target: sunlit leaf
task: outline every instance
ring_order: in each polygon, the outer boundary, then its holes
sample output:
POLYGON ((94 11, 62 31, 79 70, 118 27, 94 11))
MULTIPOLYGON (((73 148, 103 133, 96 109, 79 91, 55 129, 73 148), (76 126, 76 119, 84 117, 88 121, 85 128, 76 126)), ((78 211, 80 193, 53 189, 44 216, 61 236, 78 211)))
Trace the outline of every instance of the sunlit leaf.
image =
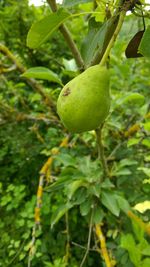
POLYGON ((71 16, 68 12, 62 9, 59 9, 57 12, 53 13, 39 21, 35 22, 31 27, 28 33, 27 38, 27 46, 31 48, 36 48, 38 47, 49 38, 52 33, 67 19, 71 16))
POLYGON ((147 200, 147 201, 142 202, 135 205, 134 208, 136 210, 140 212, 140 213, 144 213, 145 211, 150 210, 150 201, 147 200))
POLYGON ((49 81, 58 83, 62 85, 62 83, 58 75, 52 71, 44 67, 34 67, 29 69, 20 76, 28 78, 33 78, 47 80, 49 81))

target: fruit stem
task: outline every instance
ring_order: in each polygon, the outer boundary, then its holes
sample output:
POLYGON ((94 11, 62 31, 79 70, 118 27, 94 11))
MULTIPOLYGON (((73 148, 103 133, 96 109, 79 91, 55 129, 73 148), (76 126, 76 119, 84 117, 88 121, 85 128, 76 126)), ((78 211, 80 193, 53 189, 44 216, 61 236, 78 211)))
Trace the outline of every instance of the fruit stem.
POLYGON ((99 64, 100 64, 100 66, 106 65, 105 64, 107 61, 110 51, 113 46, 116 39, 121 29, 122 25, 123 24, 126 13, 126 10, 124 10, 120 12, 120 14, 118 24, 110 41, 101 60, 99 64))
POLYGON ((104 124, 102 124, 100 128, 99 126, 99 128, 95 130, 96 134, 97 142, 98 153, 98 157, 100 160, 103 167, 104 178, 105 177, 109 177, 109 172, 106 159, 104 153, 104 148, 102 140, 102 129, 104 124))

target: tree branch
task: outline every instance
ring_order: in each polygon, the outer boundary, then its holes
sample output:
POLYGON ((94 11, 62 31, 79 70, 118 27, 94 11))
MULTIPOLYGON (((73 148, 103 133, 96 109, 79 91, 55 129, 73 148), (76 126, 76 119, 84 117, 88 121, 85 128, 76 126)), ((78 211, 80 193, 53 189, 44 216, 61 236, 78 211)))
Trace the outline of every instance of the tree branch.
MULTIPOLYGON (((72 37, 70 32, 65 24, 61 24, 61 27, 60 25, 59 29, 63 36, 70 49, 77 64, 80 69, 80 70, 84 70, 84 62, 78 49, 78 48, 75 43, 72 37)), ((56 12, 57 11, 57 7, 56 2, 55 0, 47 0, 48 3, 52 11, 52 12, 56 12)))
POLYGON ((113 267, 112 263, 111 262, 111 258, 110 260, 109 254, 107 249, 106 244, 105 236, 104 236, 100 225, 96 224, 95 226, 96 234, 99 240, 101 248, 101 253, 105 261, 106 267, 113 267))

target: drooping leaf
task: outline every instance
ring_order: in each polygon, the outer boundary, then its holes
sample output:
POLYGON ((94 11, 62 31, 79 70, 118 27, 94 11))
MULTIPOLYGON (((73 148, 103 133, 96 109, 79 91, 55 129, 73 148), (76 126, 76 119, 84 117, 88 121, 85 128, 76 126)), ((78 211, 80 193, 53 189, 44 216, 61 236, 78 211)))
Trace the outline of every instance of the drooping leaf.
POLYGON ((117 194, 115 194, 115 197, 119 206, 122 211, 126 213, 130 210, 130 206, 128 202, 124 197, 117 194))
POLYGON ((47 80, 49 81, 58 83, 62 85, 62 83, 60 79, 57 74, 47 68, 43 67, 34 67, 29 69, 21 75, 22 77, 31 78, 42 79, 47 80))
POLYGON ((64 216, 67 211, 73 207, 73 204, 69 203, 66 204, 61 206, 57 209, 55 213, 53 213, 51 220, 51 228, 64 216))
POLYGON ((116 216, 119 216, 120 210, 120 208, 117 201, 115 197, 115 194, 109 191, 102 191, 101 196, 101 201, 104 206, 113 214, 116 216))
POLYGON ((149 25, 143 35, 141 42, 140 41, 139 49, 138 49, 141 54, 146 57, 150 57, 150 25, 149 25))
POLYGON ((68 194, 67 194, 69 199, 71 199, 76 191, 81 187, 86 186, 85 180, 81 179, 79 180, 74 181, 69 185, 68 190, 68 194))
POLYGON ((47 40, 54 31, 67 19, 71 16, 70 13, 69 13, 63 9, 59 9, 57 12, 53 13, 39 21, 35 22, 31 27, 28 33, 27 38, 27 46, 34 49, 40 46, 43 42, 47 40))

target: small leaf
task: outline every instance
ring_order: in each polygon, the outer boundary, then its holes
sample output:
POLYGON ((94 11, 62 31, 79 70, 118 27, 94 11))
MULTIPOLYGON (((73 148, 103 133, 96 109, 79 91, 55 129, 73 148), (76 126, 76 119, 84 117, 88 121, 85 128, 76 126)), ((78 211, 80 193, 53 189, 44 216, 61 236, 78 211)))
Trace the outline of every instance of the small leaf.
POLYGON ((142 145, 146 146, 146 147, 150 148, 150 138, 146 138, 142 141, 142 145))
POLYGON ((112 183, 111 183, 110 179, 105 179, 105 181, 101 184, 101 188, 106 188, 107 189, 114 188, 114 184, 112 183))
POLYGON ((143 35, 141 42, 140 41, 139 49, 138 49, 141 54, 146 57, 150 57, 150 25, 149 25, 143 35))
POLYGON ((115 194, 115 197, 119 206, 122 211, 126 213, 131 209, 129 204, 127 200, 123 197, 117 194, 115 194))
POLYGON ((20 76, 22 77, 29 78, 33 78, 40 79, 49 80, 49 81, 58 83, 62 85, 62 83, 57 74, 56 74, 52 71, 44 67, 34 67, 29 69, 20 76))
POLYGON ((98 206, 94 208, 93 217, 93 223, 96 224, 97 224, 101 223, 105 215, 101 207, 98 206))
POLYGON ((143 123, 144 128, 145 130, 150 132, 150 120, 149 122, 143 123))
POLYGON ((150 201, 147 200, 147 201, 142 202, 135 205, 134 208, 136 210, 140 212, 140 213, 144 213, 145 211, 150 210, 150 201))
POLYGON ((36 48, 38 47, 49 38, 52 33, 66 20, 71 16, 68 12, 62 9, 59 9, 58 12, 53 13, 39 21, 35 22, 31 27, 28 33, 27 38, 27 46, 31 48, 36 48))
POLYGON ((142 250, 142 254, 146 256, 150 256, 150 248, 149 243, 147 247, 146 247, 142 250))
POLYGON ((122 168, 124 169, 119 170, 114 173, 115 176, 119 176, 130 175, 131 173, 132 172, 128 169, 126 168, 122 168))
POLYGON ((62 217, 63 217, 66 212, 73 207, 73 204, 69 203, 66 204, 61 206, 60 206, 56 212, 52 215, 51 224, 51 228, 53 228, 54 224, 56 224, 61 218, 62 217))
POLYGON ((67 190, 68 190, 68 194, 67 194, 69 199, 71 199, 76 191, 81 187, 86 186, 86 185, 85 181, 80 179, 80 180, 73 181, 69 186, 67 190))
POLYGON ((141 139, 142 138, 132 138, 128 140, 127 145, 128 147, 139 144, 139 143, 141 139))
POLYGON ((120 210, 120 208, 117 201, 115 197, 115 194, 109 191, 102 191, 102 193, 101 200, 103 205, 112 213, 117 216, 119 216, 120 210))
POLYGON ((89 198, 87 200, 83 202, 80 206, 80 212, 82 216, 86 216, 89 212, 92 206, 92 200, 93 199, 89 198))
POLYGON ((145 98, 142 94, 136 93, 130 93, 128 94, 123 98, 121 102, 124 103, 128 102, 130 104, 139 105, 143 105, 145 102, 145 98))

